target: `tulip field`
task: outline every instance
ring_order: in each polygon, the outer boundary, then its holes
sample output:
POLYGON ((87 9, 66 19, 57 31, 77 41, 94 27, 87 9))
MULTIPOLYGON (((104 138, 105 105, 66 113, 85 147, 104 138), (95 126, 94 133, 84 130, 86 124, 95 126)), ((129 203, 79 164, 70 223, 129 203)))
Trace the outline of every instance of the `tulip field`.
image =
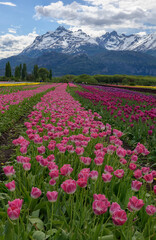
POLYGON ((137 142, 143 143, 148 149, 151 153, 149 158, 155 162, 156 152, 156 117, 156 95, 146 95, 142 93, 132 91, 124 89, 114 88, 116 87, 90 86, 83 86, 83 91, 77 91, 77 94, 83 98, 81 99, 87 99, 94 103, 94 109, 100 112, 100 113, 103 118, 104 122, 108 122, 114 127, 124 132, 123 139, 128 141, 128 144, 131 145, 137 144, 137 142))
POLYGON ((156 173, 153 155, 155 151, 156 138, 155 134, 156 100, 154 96, 146 95, 127 90, 94 86, 78 86, 71 83, 53 84, 37 86, 31 90, 20 90, 10 93, 0 94, 0 122, 4 131, 5 120, 9 117, 10 111, 14 119, 14 111, 17 112, 39 95, 41 100, 36 101, 24 122, 25 132, 12 140, 15 150, 15 155, 10 161, 6 161, 1 173, 0 192, 0 240, 111 240, 156 240, 156 173))

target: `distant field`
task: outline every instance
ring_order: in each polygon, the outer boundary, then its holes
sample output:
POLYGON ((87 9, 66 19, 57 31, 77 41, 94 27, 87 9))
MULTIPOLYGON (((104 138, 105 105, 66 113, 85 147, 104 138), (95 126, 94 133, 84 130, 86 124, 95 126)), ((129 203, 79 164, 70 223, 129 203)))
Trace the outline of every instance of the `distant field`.
POLYGON ((32 85, 37 85, 42 83, 36 82, 5 82, 1 81, 3 82, 0 81, 0 87, 7 86, 17 86, 32 85))

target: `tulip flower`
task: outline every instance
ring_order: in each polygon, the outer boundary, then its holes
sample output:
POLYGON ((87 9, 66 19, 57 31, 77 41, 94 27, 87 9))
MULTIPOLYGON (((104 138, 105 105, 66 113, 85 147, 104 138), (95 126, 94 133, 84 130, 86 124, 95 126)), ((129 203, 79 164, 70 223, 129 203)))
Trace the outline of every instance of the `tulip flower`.
POLYGON ((53 192, 48 191, 46 195, 47 197, 49 202, 56 202, 57 201, 58 193, 57 191, 53 191, 53 192))
POLYGON ((151 216, 155 214, 156 212, 156 207, 152 205, 148 205, 146 208, 146 213, 151 216))
POLYGON ((76 181, 74 180, 70 180, 72 179, 64 181, 61 185, 61 188, 68 194, 73 194, 76 190, 76 181))
POLYGON ((112 219, 114 224, 117 225, 123 225, 127 220, 127 216, 125 211, 123 210, 119 210, 115 211, 112 215, 112 219))
POLYGON ((13 166, 7 166, 3 168, 3 170, 6 176, 9 177, 15 174, 15 169, 14 171, 13 166))
POLYGON ((31 193, 31 197, 35 199, 36 199, 40 197, 42 192, 41 191, 41 190, 36 187, 32 187, 31 193))
POLYGON ((12 192, 15 191, 15 181, 14 180, 4 185, 8 188, 8 190, 12 192))
POLYGON ((144 203, 142 199, 138 199, 137 197, 133 196, 133 197, 129 199, 129 204, 130 202, 129 206, 132 210, 137 211, 139 211, 144 205, 144 203))

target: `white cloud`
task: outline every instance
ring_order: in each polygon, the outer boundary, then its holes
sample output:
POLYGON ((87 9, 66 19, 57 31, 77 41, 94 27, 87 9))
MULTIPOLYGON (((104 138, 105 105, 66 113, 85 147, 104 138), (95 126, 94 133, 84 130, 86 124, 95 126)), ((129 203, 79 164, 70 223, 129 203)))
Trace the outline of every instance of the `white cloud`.
POLYGON ((16 5, 16 4, 9 2, 0 2, 0 5, 3 5, 15 7, 16 5))
POLYGON ((33 42, 35 38, 38 34, 34 31, 33 32, 28 34, 29 35, 14 35, 10 33, 4 34, 6 35, 0 35, 0 58, 6 58, 15 55, 19 54, 22 50, 33 42))
POLYGON ((141 31, 145 31, 145 29, 151 29, 151 26, 154 27, 156 26, 156 4, 155 0, 141 1, 143 0, 83 0, 85 4, 81 4, 75 1, 69 4, 66 4, 62 1, 58 1, 49 5, 45 6, 35 6, 36 15, 35 16, 37 20, 43 17, 47 17, 51 20, 56 21, 60 24, 64 24, 68 25, 72 29, 78 29, 80 28, 84 31, 89 34, 95 35, 99 35, 104 32, 108 29, 137 29, 141 28, 141 31))
POLYGON ((9 28, 8 31, 10 33, 16 33, 16 29, 12 28, 9 28))

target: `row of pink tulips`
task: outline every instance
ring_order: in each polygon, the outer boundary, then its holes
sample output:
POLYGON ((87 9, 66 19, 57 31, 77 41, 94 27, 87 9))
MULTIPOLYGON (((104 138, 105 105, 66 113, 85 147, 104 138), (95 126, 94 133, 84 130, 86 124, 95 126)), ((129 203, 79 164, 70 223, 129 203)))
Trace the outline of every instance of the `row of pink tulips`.
MULTIPOLYGON (((153 216, 156 212, 156 208, 154 205, 154 199, 156 192, 156 186, 151 185, 156 177, 156 172, 148 167, 141 167, 138 162, 140 155, 148 156, 149 152, 143 144, 138 143, 133 151, 122 148, 123 143, 119 138, 124 134, 120 131, 112 128, 110 124, 105 125, 100 121, 101 117, 98 113, 86 110, 66 92, 67 84, 63 84, 55 88, 55 91, 47 93, 35 107, 34 105, 34 111, 28 116, 29 121, 25 122, 26 129, 26 135, 12 141, 17 147, 17 158, 14 165, 5 166, 3 169, 5 174, 11 180, 4 185, 11 191, 9 196, 16 199, 8 202, 7 214, 11 220, 18 220, 21 215, 20 222, 26 224, 25 232, 26 231, 29 218, 34 211, 39 208, 42 213, 39 217, 45 225, 41 232, 45 234, 45 238, 49 236, 48 231, 54 228, 60 234, 60 228, 64 230, 70 237, 76 236, 84 237, 88 239, 96 239, 103 236, 105 227, 109 230, 114 237, 120 235, 120 240, 123 233, 130 237, 126 239, 132 239, 132 237, 137 231, 145 236, 153 238, 155 221, 153 216), (56 220, 63 218, 63 222, 60 227, 57 227, 56 220), (150 185, 149 196, 147 199, 147 185, 150 185), (39 201, 46 207, 46 213, 42 208, 39 201), (52 203, 52 207, 47 204, 47 200, 52 203), (82 218, 86 222, 83 226, 81 222, 82 218), (143 230, 147 228, 147 232, 143 230)), ((33 236, 36 230, 33 225, 27 236, 33 236)), ((18 235, 22 234, 18 229, 18 235)))
POLYGON ((44 85, 40 86, 39 85, 37 89, 31 90, 21 91, 23 90, 13 93, 15 92, 8 94, 1 94, 0 97, 0 113, 4 114, 5 112, 5 111, 9 110, 10 105, 16 105, 22 102, 25 98, 29 98, 35 95, 44 91, 48 90, 48 89, 56 86, 56 84, 51 84, 53 85, 48 84, 50 85, 44 85))

